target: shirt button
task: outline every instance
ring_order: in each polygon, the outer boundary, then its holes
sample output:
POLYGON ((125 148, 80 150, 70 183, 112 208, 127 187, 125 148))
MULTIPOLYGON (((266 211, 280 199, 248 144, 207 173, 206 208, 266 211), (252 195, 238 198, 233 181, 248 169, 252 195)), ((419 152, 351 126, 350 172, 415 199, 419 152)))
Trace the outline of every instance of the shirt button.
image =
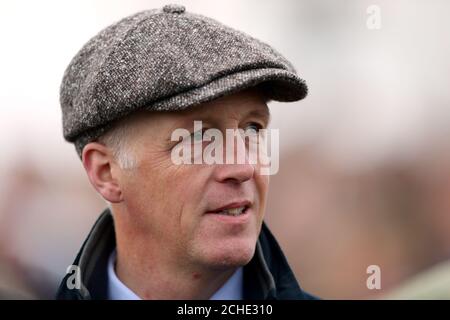
POLYGON ((163 11, 166 13, 175 13, 179 14, 185 12, 185 7, 181 5, 173 4, 168 4, 170 5, 166 5, 163 7, 163 11))

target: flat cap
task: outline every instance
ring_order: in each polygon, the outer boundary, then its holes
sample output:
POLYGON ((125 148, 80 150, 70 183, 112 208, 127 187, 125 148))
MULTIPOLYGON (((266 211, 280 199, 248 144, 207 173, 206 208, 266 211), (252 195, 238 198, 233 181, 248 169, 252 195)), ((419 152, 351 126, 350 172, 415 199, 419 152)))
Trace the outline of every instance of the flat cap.
POLYGON ((205 16, 186 12, 184 7, 179 5, 167 5, 160 9, 143 11, 127 17, 104 29, 86 43, 71 61, 64 74, 60 90, 60 102, 62 110, 64 139, 73 142, 80 157, 83 149, 86 144, 96 139, 108 130, 115 121, 137 110, 164 111, 174 111, 181 110, 254 86, 260 87, 268 99, 278 101, 295 101, 304 98, 308 92, 304 80, 298 77, 292 64, 270 46, 242 32, 233 29, 205 16))

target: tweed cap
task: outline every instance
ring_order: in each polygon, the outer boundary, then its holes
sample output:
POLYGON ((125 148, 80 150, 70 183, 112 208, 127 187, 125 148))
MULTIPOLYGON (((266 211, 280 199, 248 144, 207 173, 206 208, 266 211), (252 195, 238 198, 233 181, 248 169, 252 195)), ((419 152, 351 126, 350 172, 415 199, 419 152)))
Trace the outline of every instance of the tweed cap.
POLYGON ((268 99, 286 102, 300 100, 308 94, 306 84, 297 74, 291 63, 268 45, 242 32, 233 29, 205 16, 186 12, 184 6, 174 5, 167 5, 160 9, 143 11, 127 17, 104 29, 86 43, 71 61, 64 74, 60 90, 60 101, 63 119, 63 133, 66 140, 74 143, 80 158, 84 145, 95 140, 109 129, 115 121, 137 110, 164 111, 174 111, 181 110, 254 86, 260 87, 268 99))

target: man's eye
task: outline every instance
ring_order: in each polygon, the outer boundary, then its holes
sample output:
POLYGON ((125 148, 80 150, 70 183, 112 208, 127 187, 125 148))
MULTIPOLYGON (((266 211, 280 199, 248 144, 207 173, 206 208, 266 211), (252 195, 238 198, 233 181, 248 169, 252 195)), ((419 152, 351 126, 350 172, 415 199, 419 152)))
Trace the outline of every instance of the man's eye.
POLYGON ((194 142, 198 142, 203 140, 203 136, 204 130, 198 130, 194 132, 191 135, 192 138, 194 142))
POLYGON ((245 132, 247 132, 253 134, 258 134, 262 127, 260 124, 256 123, 249 123, 245 128, 245 132))

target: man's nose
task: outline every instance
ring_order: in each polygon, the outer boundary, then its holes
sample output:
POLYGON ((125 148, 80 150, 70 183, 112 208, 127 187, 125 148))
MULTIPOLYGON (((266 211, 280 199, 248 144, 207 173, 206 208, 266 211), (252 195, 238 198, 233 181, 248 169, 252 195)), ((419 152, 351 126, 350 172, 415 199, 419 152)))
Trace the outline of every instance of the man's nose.
POLYGON ((223 164, 216 165, 215 172, 215 176, 217 181, 222 182, 229 182, 242 183, 250 179, 254 176, 255 172, 255 165, 249 161, 249 157, 248 150, 246 150, 245 141, 239 136, 234 139, 234 146, 229 151, 234 154, 234 158, 230 161, 227 157, 227 146, 224 146, 224 160, 223 164))
POLYGON ((253 165, 248 163, 243 164, 222 164, 216 165, 215 172, 215 177, 218 182, 227 183, 225 182, 242 183, 251 179, 255 173, 255 169, 253 165))

